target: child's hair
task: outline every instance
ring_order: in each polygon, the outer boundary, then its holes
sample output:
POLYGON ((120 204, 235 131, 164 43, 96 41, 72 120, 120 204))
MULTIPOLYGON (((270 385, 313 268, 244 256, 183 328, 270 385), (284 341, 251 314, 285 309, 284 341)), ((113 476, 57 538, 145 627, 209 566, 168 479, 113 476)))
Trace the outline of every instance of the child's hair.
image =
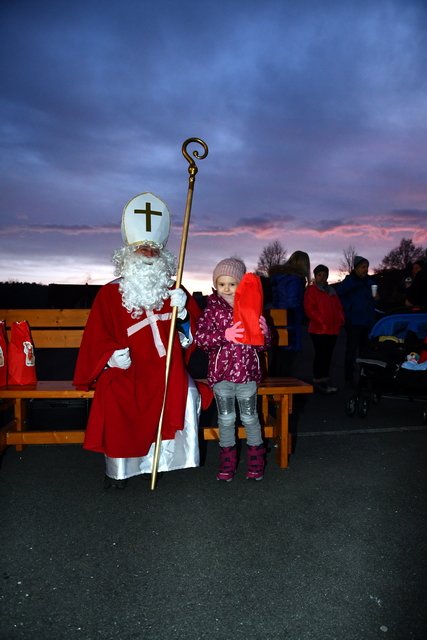
POLYGON ((218 263, 214 269, 213 274, 213 284, 216 289, 216 280, 221 276, 229 276, 235 278, 238 283, 246 272, 246 267, 244 263, 241 259, 237 258, 227 258, 222 260, 218 263))

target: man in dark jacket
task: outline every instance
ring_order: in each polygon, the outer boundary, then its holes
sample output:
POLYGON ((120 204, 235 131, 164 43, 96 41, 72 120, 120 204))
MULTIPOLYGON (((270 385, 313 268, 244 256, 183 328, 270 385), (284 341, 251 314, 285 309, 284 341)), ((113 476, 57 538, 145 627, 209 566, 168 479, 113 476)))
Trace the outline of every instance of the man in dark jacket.
POLYGON ((360 348, 366 345, 370 331, 375 322, 375 300, 378 296, 374 277, 368 275, 369 261, 361 256, 356 256, 354 260, 353 269, 337 287, 337 292, 344 308, 346 336, 345 363, 345 381, 352 382, 354 375, 354 367, 360 348))

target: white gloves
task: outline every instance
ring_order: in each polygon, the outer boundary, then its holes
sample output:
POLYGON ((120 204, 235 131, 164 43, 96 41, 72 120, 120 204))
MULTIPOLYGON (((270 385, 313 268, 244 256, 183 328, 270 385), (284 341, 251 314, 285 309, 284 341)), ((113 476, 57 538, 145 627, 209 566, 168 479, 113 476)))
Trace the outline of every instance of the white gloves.
POLYGON ((107 363, 109 367, 116 367, 122 369, 128 369, 131 364, 131 360, 129 350, 129 348, 125 348, 123 349, 119 349, 114 351, 107 363))
POLYGON ((170 301, 172 306, 177 307, 177 317, 182 320, 186 319, 187 314, 187 310, 186 310, 185 306, 187 299, 187 295, 182 288, 177 288, 170 291, 170 301))

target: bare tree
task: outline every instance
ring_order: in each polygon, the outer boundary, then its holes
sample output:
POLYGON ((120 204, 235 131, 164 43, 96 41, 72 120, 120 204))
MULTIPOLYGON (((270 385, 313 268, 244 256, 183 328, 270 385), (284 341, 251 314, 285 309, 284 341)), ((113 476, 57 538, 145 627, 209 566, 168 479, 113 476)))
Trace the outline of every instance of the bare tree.
POLYGON ((257 266, 256 274, 264 276, 268 276, 272 266, 283 264, 286 260, 287 251, 277 239, 264 247, 261 253, 257 266))
POLYGON ((348 274, 353 270, 354 259, 357 254, 357 250, 353 245, 349 245, 346 249, 343 249, 343 258, 339 264, 339 271, 343 276, 348 274))
POLYGON ((420 246, 415 246, 411 239, 402 238, 399 246, 391 250, 383 259, 376 271, 381 271, 391 269, 405 270, 415 261, 419 259, 425 259, 427 251, 420 246))

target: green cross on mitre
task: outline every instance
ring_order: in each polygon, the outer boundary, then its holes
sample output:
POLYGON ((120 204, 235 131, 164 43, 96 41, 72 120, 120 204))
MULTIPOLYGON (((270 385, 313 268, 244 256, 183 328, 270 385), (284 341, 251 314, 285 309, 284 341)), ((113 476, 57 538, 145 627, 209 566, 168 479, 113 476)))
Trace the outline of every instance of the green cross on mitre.
POLYGON ((147 233, 152 231, 151 224, 151 216, 155 215, 160 216, 162 216, 162 212, 160 211, 151 210, 151 203, 146 201, 145 205, 146 209, 135 209, 134 212, 136 214, 145 214, 146 216, 146 229, 147 233))

